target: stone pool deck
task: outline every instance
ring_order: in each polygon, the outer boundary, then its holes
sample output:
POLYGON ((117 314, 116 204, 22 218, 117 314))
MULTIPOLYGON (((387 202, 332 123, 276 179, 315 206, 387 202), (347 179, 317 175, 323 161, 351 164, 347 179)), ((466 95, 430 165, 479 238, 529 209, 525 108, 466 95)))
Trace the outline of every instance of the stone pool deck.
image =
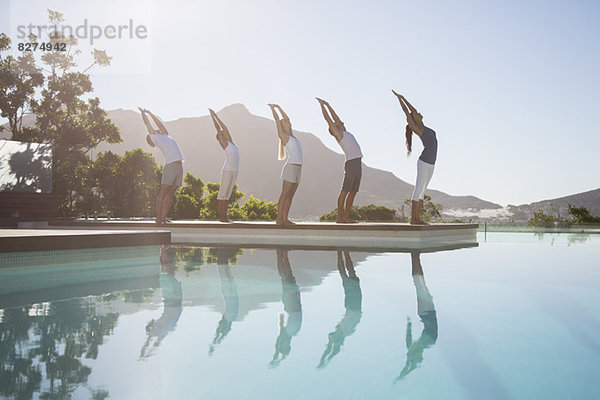
POLYGON ((368 223, 352 224, 318 223, 299 223, 285 226, 277 225, 272 222, 242 222, 226 223, 206 221, 176 221, 166 224, 157 224, 149 220, 112 220, 108 221, 76 220, 51 222, 49 228, 57 231, 64 229, 72 232, 79 230, 93 231, 97 230, 105 232, 110 230, 143 232, 159 230, 169 232, 171 236, 171 242, 175 244, 204 245, 232 245, 262 247, 275 246, 283 246, 315 248, 335 248, 386 249, 399 251, 414 249, 422 250, 431 249, 447 249, 472 246, 477 246, 477 224, 436 224, 425 226, 391 223, 368 223))
POLYGON ((70 229, 0 229, 0 252, 13 252, 94 248, 171 244, 171 234, 166 230, 160 230, 155 227, 151 230, 114 230, 107 228, 99 230, 83 230, 78 228, 70 229))

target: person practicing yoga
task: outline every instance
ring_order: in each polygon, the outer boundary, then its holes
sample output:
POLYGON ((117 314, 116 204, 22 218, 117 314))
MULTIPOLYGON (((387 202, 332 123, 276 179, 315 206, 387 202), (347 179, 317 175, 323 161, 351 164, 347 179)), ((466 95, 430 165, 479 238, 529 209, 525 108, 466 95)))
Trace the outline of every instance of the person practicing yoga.
POLYGON ((276 224, 283 225, 293 225, 294 223, 289 220, 288 216, 291 206, 292 200, 300 181, 303 158, 301 143, 293 134, 291 123, 288 116, 278 104, 268 104, 271 110, 276 123, 279 140, 279 150, 278 159, 282 161, 287 154, 287 160, 282 170, 281 177, 283 181, 282 190, 278 204, 278 211, 276 224), (277 111, 281 114, 280 118, 277 111))
POLYGON ((425 192, 433 174, 437 155, 437 150, 438 144, 435 131, 434 131, 423 124, 423 116, 407 101, 405 97, 392 90, 392 91, 399 101, 403 111, 406 115, 407 123, 405 131, 407 149, 409 156, 412 150, 412 134, 414 133, 419 136, 423 144, 424 148, 417 162, 417 175, 416 182, 412 197, 411 224, 420 225, 427 225, 427 223, 421 220, 420 215, 422 209, 425 192))
POLYGON ((148 110, 137 107, 140 111, 144 123, 148 131, 146 138, 147 143, 152 147, 158 147, 161 151, 165 159, 165 164, 163 170, 161 184, 161 188, 156 199, 156 223, 167 223, 171 222, 167 217, 177 187, 182 185, 183 179, 183 156, 175 139, 169 135, 166 127, 160 119, 148 110), (159 129, 154 129, 147 117, 146 113, 150 115, 159 129))
POLYGON ((216 139, 225 151, 226 155, 226 159, 222 168, 220 186, 217 197, 220 220, 222 222, 231 222, 227 216, 228 203, 230 198, 237 178, 239 166, 239 149, 234 143, 228 129, 222 121, 212 109, 209 109, 210 114, 217 131, 216 139))
POLYGON ((327 101, 317 98, 320 105, 322 113, 329 127, 329 132, 338 142, 345 154, 344 177, 340 194, 338 198, 336 223, 358 223, 349 217, 356 194, 359 190, 362 173, 362 153, 359 144, 353 135, 347 131, 344 124, 327 101))

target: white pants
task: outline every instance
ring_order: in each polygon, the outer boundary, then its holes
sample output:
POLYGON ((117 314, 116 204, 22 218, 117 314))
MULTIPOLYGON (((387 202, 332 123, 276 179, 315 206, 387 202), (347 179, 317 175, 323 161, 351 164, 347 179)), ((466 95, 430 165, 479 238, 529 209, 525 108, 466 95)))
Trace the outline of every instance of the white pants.
POLYGON ((238 171, 223 170, 222 172, 220 186, 219 191, 217 197, 218 200, 228 200, 231 196, 237 177, 238 171))
POLYGON ((430 181, 433 174, 435 165, 429 164, 419 159, 417 163, 417 175, 416 182, 412 197, 412 201, 417 201, 424 198, 425 191, 430 181))

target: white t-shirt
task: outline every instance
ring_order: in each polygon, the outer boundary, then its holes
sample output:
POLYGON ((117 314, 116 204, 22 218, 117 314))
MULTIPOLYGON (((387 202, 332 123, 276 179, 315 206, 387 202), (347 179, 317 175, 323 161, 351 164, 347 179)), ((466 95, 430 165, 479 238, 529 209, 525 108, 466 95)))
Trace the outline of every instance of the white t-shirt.
POLYGON ((239 167, 239 150, 237 146, 231 142, 228 141, 228 145, 225 147, 226 159, 222 169, 224 171, 238 171, 239 167))
POLYGON ((296 164, 303 165, 303 155, 300 141, 296 137, 290 136, 288 141, 284 148, 287 154, 287 159, 286 164, 296 164))
POLYGON ((346 161, 354 159, 363 157, 360 147, 354 136, 350 133, 345 131, 344 130, 342 139, 339 143, 346 156, 346 161))
POLYGON ((165 165, 169 164, 176 161, 183 161, 184 159, 182 154, 177 143, 170 135, 164 134, 149 135, 151 140, 161 151, 165 159, 165 165))

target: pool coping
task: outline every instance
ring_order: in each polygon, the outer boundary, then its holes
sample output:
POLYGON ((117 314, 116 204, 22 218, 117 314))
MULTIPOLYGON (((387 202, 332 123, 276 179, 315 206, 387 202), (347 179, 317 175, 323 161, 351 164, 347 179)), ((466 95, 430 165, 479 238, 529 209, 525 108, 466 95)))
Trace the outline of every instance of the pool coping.
POLYGON ((172 244, 198 244, 254 246, 283 246, 296 247, 301 246, 334 248, 385 249, 405 251, 469 244, 477 244, 477 235, 478 224, 447 224, 415 225, 395 223, 361 223, 357 224, 315 223, 298 223, 294 225, 277 225, 272 222, 243 222, 223 223, 216 221, 175 221, 171 223, 159 225, 150 220, 113 220, 97 221, 75 220, 73 221, 54 221, 49 223, 49 227, 57 230, 66 229, 105 230, 109 229, 142 231, 159 229, 170 231, 172 244))
POLYGON ((167 230, 82 230, 74 229, 70 230, 44 229, 0 229, 0 252, 16 252, 94 248, 156 245, 171 244, 171 233, 167 230))

